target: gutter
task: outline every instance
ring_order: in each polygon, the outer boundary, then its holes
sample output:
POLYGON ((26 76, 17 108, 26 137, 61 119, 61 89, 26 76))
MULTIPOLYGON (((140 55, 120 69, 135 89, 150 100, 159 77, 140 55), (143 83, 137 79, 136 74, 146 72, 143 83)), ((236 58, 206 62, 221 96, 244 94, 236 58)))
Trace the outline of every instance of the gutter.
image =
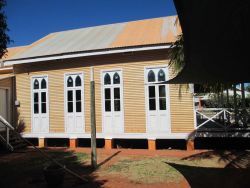
POLYGON ((70 54, 65 54, 57 55, 46 57, 36 57, 27 59, 23 59, 5 60, 4 63, 5 65, 9 66, 17 64, 22 64, 40 62, 54 60, 62 59, 66 59, 80 57, 85 57, 103 55, 114 54, 130 52, 144 51, 155 50, 166 49, 170 48, 171 45, 167 44, 164 45, 154 46, 139 47, 122 49, 107 50, 103 51, 85 52, 70 54))

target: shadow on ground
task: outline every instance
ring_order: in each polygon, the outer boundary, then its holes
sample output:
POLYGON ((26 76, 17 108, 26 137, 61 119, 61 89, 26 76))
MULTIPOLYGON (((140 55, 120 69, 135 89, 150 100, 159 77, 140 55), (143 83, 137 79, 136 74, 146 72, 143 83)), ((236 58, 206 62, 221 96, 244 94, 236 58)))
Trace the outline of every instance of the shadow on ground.
MULTIPOLYGON (((20 153, 16 153, 4 154, 4 156, 1 156, 0 165, 0 187, 2 188, 9 187, 7 188, 14 187, 16 188, 21 187, 39 187, 47 187, 44 177, 43 172, 43 168, 51 162, 44 158, 38 153, 32 150, 28 150, 20 153)), ((98 187, 102 187, 108 180, 98 180, 95 174, 95 170, 93 170, 87 161, 89 157, 86 153, 75 153, 75 152, 63 149, 52 150, 48 149, 44 149, 44 151, 59 162, 63 163, 68 168, 88 180, 88 182, 83 183, 77 178, 65 172, 65 177, 63 187, 89 187, 93 188, 98 187)), ((117 152, 103 161, 97 166, 99 167, 105 163, 110 160, 120 152, 117 152)))
POLYGON ((250 151, 207 151, 184 158, 181 160, 188 160, 192 161, 194 160, 211 159, 215 156, 219 157, 218 158, 218 162, 223 162, 226 164, 224 168, 216 168, 200 167, 184 165, 172 163, 166 163, 171 166, 181 173, 185 178, 189 184, 192 188, 209 187, 209 188, 214 187, 225 187, 229 188, 246 187, 250 187, 250 178, 249 180, 250 174, 250 151))

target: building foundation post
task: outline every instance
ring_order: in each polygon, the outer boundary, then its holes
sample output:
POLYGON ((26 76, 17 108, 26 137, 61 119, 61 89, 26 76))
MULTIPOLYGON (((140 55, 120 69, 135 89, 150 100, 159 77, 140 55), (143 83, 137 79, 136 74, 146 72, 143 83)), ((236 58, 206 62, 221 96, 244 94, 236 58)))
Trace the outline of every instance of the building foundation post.
POLYGON ((78 142, 77 138, 70 138, 69 141, 69 147, 72 148, 76 148, 78 146, 78 142))
POLYGON ((191 151, 195 150, 194 144, 194 140, 187 140, 186 145, 187 151, 191 151))
POLYGON ((46 138, 38 138, 38 147, 40 148, 47 147, 47 142, 46 138))
POLYGON ((113 148, 113 140, 111 139, 105 139, 105 149, 109 149, 108 150, 113 148))
POLYGON ((156 140, 154 139, 148 139, 148 150, 153 150, 151 151, 156 150, 156 140))

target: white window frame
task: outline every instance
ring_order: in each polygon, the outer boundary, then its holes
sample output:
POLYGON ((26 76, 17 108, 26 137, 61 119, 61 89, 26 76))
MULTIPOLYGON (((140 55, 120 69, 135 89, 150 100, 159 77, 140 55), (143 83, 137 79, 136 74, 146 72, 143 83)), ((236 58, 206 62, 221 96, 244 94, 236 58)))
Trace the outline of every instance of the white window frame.
POLYGON ((67 125, 66 120, 68 111, 67 108, 67 80, 67 76, 72 75, 76 75, 81 74, 82 76, 82 87, 81 85, 82 93, 82 99, 81 103, 82 107, 83 123, 85 125, 83 125, 84 127, 83 132, 80 133, 85 133, 86 131, 85 113, 85 77, 84 77, 85 75, 83 71, 81 72, 70 72, 64 73, 64 132, 67 133, 66 127, 67 125))
MULTIPOLYGON (((148 81, 148 77, 147 70, 150 69, 156 69, 165 68, 168 73, 168 78, 166 74, 166 80, 167 80, 171 79, 169 78, 170 72, 169 65, 165 64, 161 65, 149 66, 145 66, 144 69, 144 85, 145 85, 144 89, 145 97, 144 95, 145 100, 145 104, 146 120, 146 133, 149 133, 149 130, 148 125, 149 127, 148 116, 149 110, 147 94, 147 88, 145 88, 152 84, 149 84, 148 81)), ((169 134, 173 133, 172 132, 171 115, 171 110, 170 105, 171 101, 170 94, 170 88, 168 84, 166 84, 167 90, 166 94, 167 110, 167 114, 168 122, 167 122, 170 127, 169 128, 169 134)), ((158 75, 155 75, 156 79, 158 79, 158 75)), ((153 84, 156 83, 161 83, 159 82, 153 82, 153 84)))
POLYGON ((0 89, 2 89, 6 90, 7 94, 7 108, 6 106, 7 110, 7 113, 6 111, 7 115, 7 120, 8 122, 12 122, 13 118, 12 120, 10 108, 11 108, 11 98, 12 94, 11 89, 10 87, 4 87, 0 86, 0 89))
POLYGON ((47 133, 51 132, 50 131, 50 103, 49 86, 49 75, 47 74, 43 74, 45 75, 35 75, 30 77, 30 90, 31 106, 31 132, 34 133, 33 126, 33 122, 34 106, 33 89, 34 91, 33 86, 33 79, 44 77, 47 77, 47 84, 46 82, 47 86, 46 91, 47 93, 46 98, 47 96, 46 108, 48 109, 46 109, 48 116, 48 129, 47 133))
MULTIPOLYGON (((123 73, 123 69, 121 68, 116 68, 112 69, 104 69, 100 71, 101 87, 101 97, 102 115, 102 123, 101 132, 103 133, 105 128, 104 121, 105 108, 104 87, 104 79, 103 75, 106 73, 110 72, 114 72, 119 71, 120 73, 120 85, 119 83, 120 89, 120 106, 122 117, 123 126, 122 129, 123 129, 122 132, 125 133, 125 129, 124 114, 124 90, 123 73)), ((111 83, 113 78, 111 76, 111 83)), ((110 104, 112 105, 112 103, 110 104)), ((112 106, 110 107, 112 108, 112 106)))

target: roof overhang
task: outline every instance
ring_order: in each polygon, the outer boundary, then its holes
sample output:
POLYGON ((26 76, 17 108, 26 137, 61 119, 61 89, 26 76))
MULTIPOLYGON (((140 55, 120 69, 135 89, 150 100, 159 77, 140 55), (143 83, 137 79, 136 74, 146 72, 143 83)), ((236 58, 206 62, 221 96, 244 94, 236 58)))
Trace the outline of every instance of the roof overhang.
POLYGON ((12 73, 10 74, 6 74, 0 75, 0 80, 2 80, 14 77, 14 74, 12 73))
POLYGON ((7 67, 0 67, 0 74, 12 73, 13 71, 13 67, 11 66, 7 67))
POLYGON ((36 57, 25 59, 12 59, 6 60, 4 61, 4 65, 7 66, 19 64, 34 63, 47 61, 63 59, 75 58, 82 57, 96 56, 103 55, 115 54, 133 52, 143 51, 158 50, 166 49, 170 48, 171 45, 169 44, 160 44, 162 45, 144 46, 134 47, 122 48, 110 49, 98 51, 83 52, 68 54, 59 54, 51 56, 36 57))

